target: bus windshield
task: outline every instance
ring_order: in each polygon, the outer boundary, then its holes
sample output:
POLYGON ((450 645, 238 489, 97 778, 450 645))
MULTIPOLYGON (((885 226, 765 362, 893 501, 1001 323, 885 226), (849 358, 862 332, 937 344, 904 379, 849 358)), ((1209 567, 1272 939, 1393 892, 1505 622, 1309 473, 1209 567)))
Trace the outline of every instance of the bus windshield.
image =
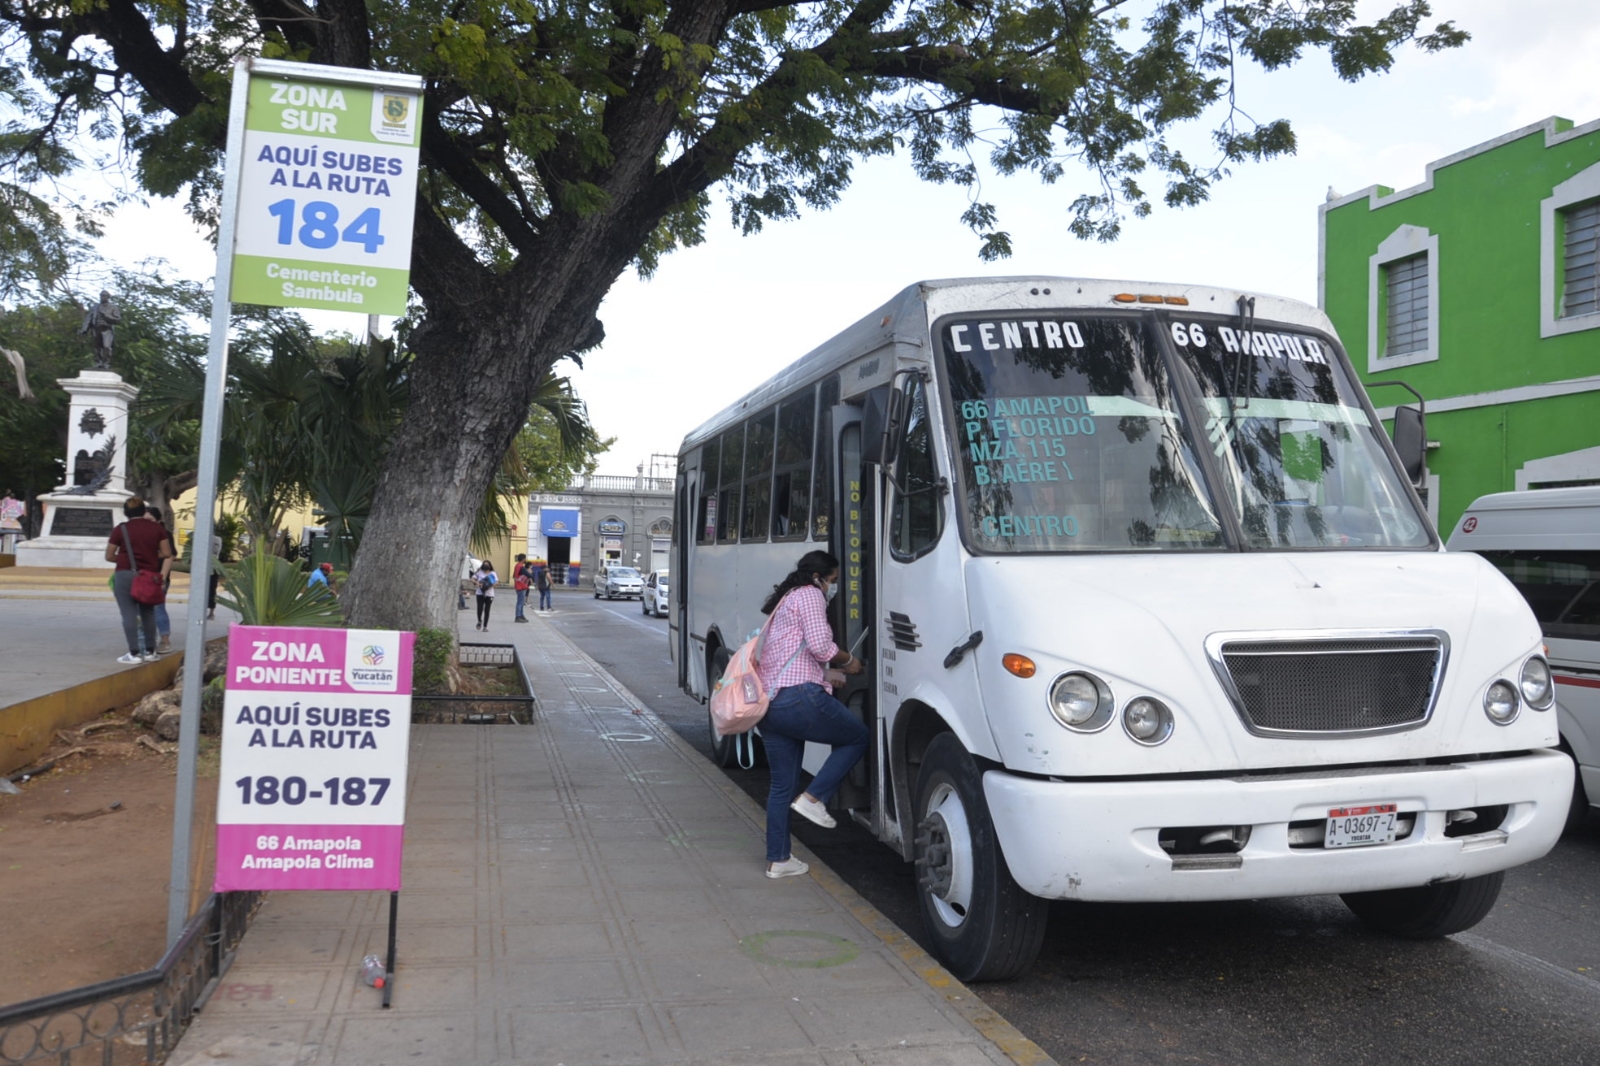
POLYGON ((935 331, 948 385, 963 525, 971 546, 990 552, 1220 549, 1226 546, 1222 528, 1206 488, 1166 365, 1149 327, 1134 316, 1033 313, 1025 315, 962 316, 943 320, 935 331))
POLYGON ((1366 547, 1421 548, 1431 545, 1429 530, 1383 446, 1380 427, 1367 416, 1358 391, 1328 340, 1306 333, 1209 316, 1199 320, 1174 318, 1168 325, 1175 351, 1200 393, 1206 421, 1204 433, 1226 483, 1220 494, 1238 519, 1248 547, 1261 549, 1366 547))

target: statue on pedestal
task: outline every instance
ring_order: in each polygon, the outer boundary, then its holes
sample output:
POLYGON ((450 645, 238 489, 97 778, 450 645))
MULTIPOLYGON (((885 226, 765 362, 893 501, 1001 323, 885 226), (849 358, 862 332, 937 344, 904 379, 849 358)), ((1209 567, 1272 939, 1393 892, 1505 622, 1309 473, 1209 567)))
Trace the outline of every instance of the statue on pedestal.
POLYGON ((91 334, 94 351, 94 369, 104 371, 111 370, 112 351, 114 338, 114 328, 120 321, 120 311, 112 301, 109 292, 103 290, 100 295, 100 303, 86 312, 78 334, 91 334))

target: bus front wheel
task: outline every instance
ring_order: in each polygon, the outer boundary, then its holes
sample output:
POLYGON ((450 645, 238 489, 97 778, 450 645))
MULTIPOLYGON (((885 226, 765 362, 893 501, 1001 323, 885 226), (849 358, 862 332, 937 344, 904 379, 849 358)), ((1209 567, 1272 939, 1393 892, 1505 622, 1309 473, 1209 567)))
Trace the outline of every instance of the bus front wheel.
POLYGON ((914 849, 919 904, 937 956, 962 981, 1004 980, 1017 976, 1030 966, 1041 948, 1048 915, 1048 902, 1019 888, 1009 873, 989 815, 978 767, 955 736, 946 732, 929 744, 918 779, 914 849))
POLYGON ((1504 871, 1481 876, 1411 888, 1347 893, 1340 895, 1343 902, 1370 929, 1409 939, 1434 939, 1464 931, 1478 924, 1494 907, 1504 881, 1504 871))

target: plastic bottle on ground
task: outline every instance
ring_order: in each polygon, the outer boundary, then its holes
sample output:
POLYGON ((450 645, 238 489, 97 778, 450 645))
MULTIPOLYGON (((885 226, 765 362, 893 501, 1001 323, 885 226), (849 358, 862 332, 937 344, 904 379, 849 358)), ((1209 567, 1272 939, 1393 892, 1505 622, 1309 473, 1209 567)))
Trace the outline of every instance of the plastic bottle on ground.
POLYGON ((362 979, 366 985, 380 989, 385 986, 387 974, 385 965, 380 957, 374 954, 369 954, 363 958, 361 970, 362 979))

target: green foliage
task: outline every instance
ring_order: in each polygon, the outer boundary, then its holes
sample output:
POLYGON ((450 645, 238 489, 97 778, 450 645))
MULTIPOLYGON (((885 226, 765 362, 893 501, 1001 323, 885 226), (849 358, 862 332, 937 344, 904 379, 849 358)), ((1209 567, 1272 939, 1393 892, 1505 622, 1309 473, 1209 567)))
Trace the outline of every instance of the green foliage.
MULTIPOLYGON (((256 543, 270 543, 283 523, 285 513, 309 500, 332 533, 346 533, 358 544, 370 509, 377 469, 408 398, 410 355, 398 351, 393 340, 357 345, 346 339, 321 340, 313 336, 302 320, 274 318, 230 351, 228 397, 224 412, 219 476, 242 505, 245 526, 256 543)), ((150 385, 144 405, 161 424, 178 424, 197 418, 203 404, 205 367, 198 355, 173 359, 150 385)))
POLYGON ((1113 239, 1124 215, 1150 211, 1152 175, 1169 205, 1200 203, 1233 164, 1293 152, 1295 135, 1283 119, 1254 122, 1234 101, 1240 64, 1279 70, 1320 49, 1345 81, 1390 70, 1402 45, 1433 51, 1461 46, 1468 35, 1447 21, 1433 25, 1427 0, 1402 0, 1363 23, 1354 0, 1148 0, 1135 17, 1125 0, 909 0, 850 0, 816 5, 767 0, 694 5, 684 0, 620 0, 577 6, 542 0, 481 0, 467 5, 371 0, 353 34, 254 0, 231 0, 199 7, 146 0, 114 19, 98 5, 0 8, 0 22, 22 30, 0 50, 0 89, 20 115, 0 143, 29 180, 73 166, 80 130, 131 149, 145 188, 169 195, 192 182, 196 215, 211 219, 226 112, 228 64, 241 51, 320 62, 422 72, 429 81, 429 165, 421 194, 484 263, 503 271, 563 217, 579 220, 644 207, 652 219, 628 252, 647 273, 669 248, 699 241, 710 187, 726 187, 735 219, 745 230, 838 200, 859 157, 906 151, 918 176, 972 190, 964 222, 978 234, 984 256, 1006 255, 1010 241, 979 194, 978 153, 1003 173, 1027 170, 1055 183, 1073 161, 1087 166, 1093 185, 1071 202, 1080 236, 1113 239), (1168 141, 1173 129, 1193 121, 1211 124, 1212 158, 1190 161, 1168 141), (657 164, 638 186, 618 184, 619 165, 642 158, 657 164))
MULTIPOLYGON (((98 300, 97 294, 83 293, 72 299, 53 299, 24 303, 0 314, 0 347, 16 348, 26 360, 28 380, 37 400, 21 401, 11 381, 0 379, 0 440, 5 440, 6 477, 31 492, 46 491, 65 480, 63 463, 69 395, 55 382, 90 366, 92 355, 88 340, 79 334, 85 307, 98 300)), ((205 349, 205 338, 194 332, 195 310, 207 299, 198 285, 167 281, 157 269, 145 272, 115 270, 107 283, 121 311, 114 356, 114 370, 133 386, 142 389, 169 372, 175 362, 198 359, 205 349)), ((129 488, 163 505, 193 485, 198 446, 198 420, 152 418, 144 406, 134 406, 127 431, 129 488)))
POLYGON ((341 626, 343 622, 338 600, 322 585, 308 587, 306 578, 295 566, 279 556, 263 551, 254 551, 239 563, 221 566, 222 584, 216 601, 221 605, 238 612, 244 624, 271 626, 341 626))
POLYGON ((448 630, 440 628, 421 628, 416 631, 413 664, 413 690, 419 695, 443 693, 449 691, 449 671, 456 653, 456 643, 454 634, 448 630))
POLYGON ((201 733, 207 735, 220 735, 222 716, 224 708, 226 680, 225 676, 217 676, 204 685, 201 696, 201 733))
POLYGON ((219 559, 224 562, 232 562, 238 558, 238 545, 243 528, 243 524, 239 518, 231 514, 223 514, 216 518, 213 528, 218 544, 219 559))

